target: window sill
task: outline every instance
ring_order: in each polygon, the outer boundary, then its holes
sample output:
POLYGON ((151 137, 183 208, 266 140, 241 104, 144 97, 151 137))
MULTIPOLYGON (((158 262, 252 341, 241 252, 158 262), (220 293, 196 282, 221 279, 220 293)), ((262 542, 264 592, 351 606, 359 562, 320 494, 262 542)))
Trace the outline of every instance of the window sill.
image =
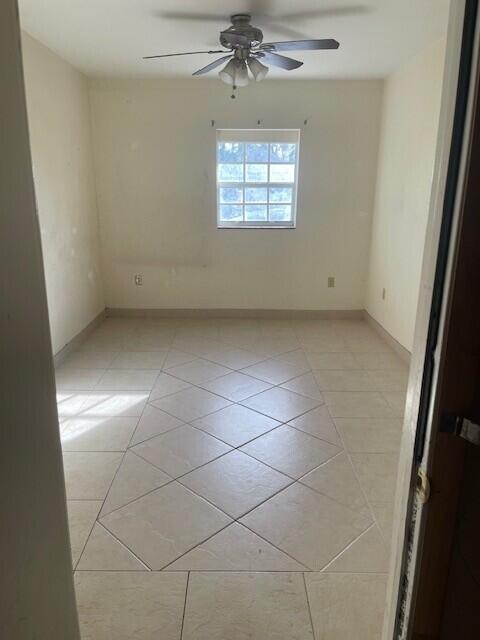
POLYGON ((293 225, 267 225, 263 226, 259 225, 222 225, 217 227, 218 230, 233 230, 231 229, 240 230, 295 230, 297 226, 293 225))

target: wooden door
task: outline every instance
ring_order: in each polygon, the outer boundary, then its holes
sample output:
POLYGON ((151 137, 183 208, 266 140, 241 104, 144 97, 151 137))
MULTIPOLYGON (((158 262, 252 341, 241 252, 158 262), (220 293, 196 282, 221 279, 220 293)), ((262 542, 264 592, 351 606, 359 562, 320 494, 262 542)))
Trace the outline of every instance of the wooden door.
POLYGON ((416 640, 471 640, 480 638, 480 448, 455 435, 441 431, 442 418, 449 414, 460 415, 480 423, 480 106, 477 86, 472 135, 451 291, 450 310, 446 329, 444 357, 439 378, 439 404, 435 438, 433 444, 433 462, 430 473, 431 494, 426 513, 424 540, 418 575, 418 585, 412 634, 416 640))

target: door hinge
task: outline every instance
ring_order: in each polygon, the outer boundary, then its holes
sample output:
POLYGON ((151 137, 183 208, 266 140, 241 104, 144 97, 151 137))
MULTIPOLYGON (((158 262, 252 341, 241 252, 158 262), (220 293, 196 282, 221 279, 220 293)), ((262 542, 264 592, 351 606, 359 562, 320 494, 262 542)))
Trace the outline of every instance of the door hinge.
POLYGON ((417 475, 417 484, 416 488, 418 497, 422 504, 426 504, 430 497, 430 482, 428 477, 423 469, 419 469, 417 475))
POLYGON ((444 414, 441 419, 440 424, 440 432, 447 433, 460 437, 475 445, 480 445, 480 425, 477 424, 462 416, 450 414, 444 414))

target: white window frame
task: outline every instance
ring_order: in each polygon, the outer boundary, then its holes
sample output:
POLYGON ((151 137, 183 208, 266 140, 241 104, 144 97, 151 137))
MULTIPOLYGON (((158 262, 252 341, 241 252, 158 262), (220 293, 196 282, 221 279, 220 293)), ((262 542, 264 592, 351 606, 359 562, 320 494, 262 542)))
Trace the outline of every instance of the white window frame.
MULTIPOLYGON (((216 142, 216 181, 217 229, 296 229, 300 143, 300 129, 217 129, 216 142), (219 165, 218 148, 220 142, 236 142, 245 144, 252 143, 296 143, 296 155, 293 182, 245 182, 245 176, 246 156, 243 160, 243 181, 229 182, 219 180, 219 165), (239 221, 223 221, 220 217, 220 205, 225 203, 220 203, 220 188, 265 188, 267 192, 267 213, 269 209, 269 196, 271 187, 292 187, 292 202, 287 204, 292 206, 292 219, 288 221, 249 221, 245 220, 239 221)), ((268 162, 257 164, 266 164, 270 175, 270 166, 282 163, 270 163, 270 156, 268 162)), ((244 200, 242 203, 231 203, 232 205, 237 204, 243 207, 247 204, 244 200)), ((283 204, 279 202, 274 204, 283 204)))

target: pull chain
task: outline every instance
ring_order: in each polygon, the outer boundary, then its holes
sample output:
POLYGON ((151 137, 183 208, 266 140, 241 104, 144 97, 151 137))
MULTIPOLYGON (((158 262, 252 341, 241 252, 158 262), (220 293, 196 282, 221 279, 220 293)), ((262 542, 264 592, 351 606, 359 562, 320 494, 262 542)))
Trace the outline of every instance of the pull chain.
POLYGON ((233 99, 237 98, 236 97, 235 92, 237 88, 234 84, 232 88, 233 90, 231 97, 233 99))

